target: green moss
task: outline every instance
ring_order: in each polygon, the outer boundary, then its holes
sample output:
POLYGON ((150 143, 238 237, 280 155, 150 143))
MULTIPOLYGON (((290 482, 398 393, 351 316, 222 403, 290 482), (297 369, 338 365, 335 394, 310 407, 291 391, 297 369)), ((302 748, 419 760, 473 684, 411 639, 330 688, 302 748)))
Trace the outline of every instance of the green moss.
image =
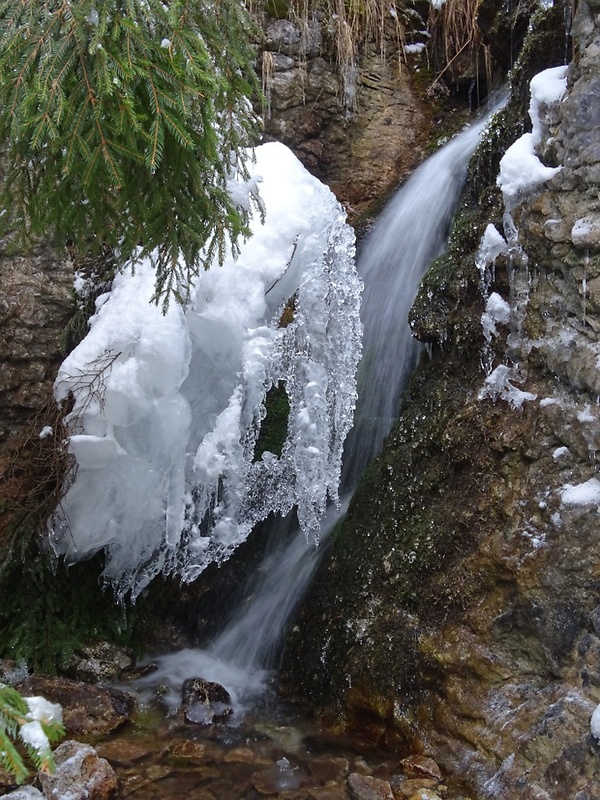
POLYGON ((440 360, 421 364, 410 383, 398 423, 387 440, 383 454, 369 467, 333 540, 331 559, 323 565, 284 656, 283 686, 314 699, 322 706, 341 709, 348 700, 345 677, 351 673, 352 688, 363 682, 388 698, 398 685, 407 690, 427 683, 426 666, 418 652, 418 637, 430 625, 442 624, 465 608, 476 586, 475 581, 444 581, 450 569, 460 574, 462 561, 475 549, 480 534, 496 522, 489 482, 495 473, 496 454, 483 445, 492 434, 493 420, 482 414, 480 403, 464 406, 464 386, 476 383, 478 366, 440 360))
POLYGON ((267 393, 265 401, 266 415, 262 421, 258 439, 255 447, 254 460, 259 461, 264 452, 271 452, 280 458, 287 437, 290 408, 289 400, 284 382, 280 382, 271 387, 267 393))
POLYGON ((409 315, 410 324, 416 337, 423 341, 447 348, 459 346, 469 350, 480 347, 482 338, 481 327, 478 320, 482 310, 481 293, 479 287, 479 274, 475 264, 474 254, 488 219, 478 210, 465 205, 454 219, 449 245, 446 251, 433 262, 423 279, 409 315))
POLYGON ((264 9, 269 16, 276 19, 282 19, 289 18, 290 14, 290 4, 288 0, 265 0, 264 5, 264 9))
POLYGON ((83 644, 91 641, 104 640, 131 647, 135 644, 143 616, 143 605, 131 608, 117 604, 111 591, 103 588, 101 579, 102 559, 98 557, 68 568, 61 562, 57 562, 42 546, 43 539, 36 531, 17 525, 11 551, 5 555, 0 571, 0 658, 8 658, 25 663, 36 671, 50 674, 65 671, 75 651, 83 644))

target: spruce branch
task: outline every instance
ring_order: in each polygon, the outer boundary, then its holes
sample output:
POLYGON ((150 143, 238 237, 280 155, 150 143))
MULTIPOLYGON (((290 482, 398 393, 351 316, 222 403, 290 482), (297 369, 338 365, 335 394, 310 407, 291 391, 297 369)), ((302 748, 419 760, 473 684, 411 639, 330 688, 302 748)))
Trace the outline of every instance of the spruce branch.
POLYGON ((59 707, 48 703, 41 698, 25 698, 15 689, 0 682, 0 766, 13 774, 18 785, 24 782, 29 773, 22 756, 14 744, 16 739, 20 738, 31 761, 37 769, 52 772, 55 767, 50 744, 65 735, 62 721, 59 707))
POLYGON ((258 124, 247 99, 258 90, 249 35, 252 29, 241 0, 174 0, 166 5, 162 0, 107 0, 99 5, 90 0, 0 0, 0 109, 0 141, 6 164, 0 189, 0 236, 18 234, 20 245, 50 233, 59 249, 67 246, 93 254, 109 246, 118 256, 118 267, 135 255, 156 254, 162 271, 171 273, 171 279, 161 278, 164 291, 182 297, 187 291, 186 285, 217 253, 222 259, 226 238, 234 250, 237 236, 248 234, 248 211, 235 207, 225 188, 234 167, 244 176, 243 151, 255 138, 258 124))

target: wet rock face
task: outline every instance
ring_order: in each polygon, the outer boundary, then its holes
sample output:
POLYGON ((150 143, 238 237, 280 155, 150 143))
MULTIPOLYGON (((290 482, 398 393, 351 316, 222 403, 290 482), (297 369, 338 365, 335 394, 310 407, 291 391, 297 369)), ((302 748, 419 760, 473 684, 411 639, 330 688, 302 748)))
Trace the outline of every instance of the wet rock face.
POLYGON ((56 486, 67 468, 67 459, 59 454, 64 433, 60 414, 53 401, 52 387, 58 368, 64 356, 64 335, 66 326, 75 311, 71 265, 56 257, 50 248, 40 246, 27 256, 7 252, 4 245, 0 253, 0 563, 4 560, 3 546, 6 538, 13 535, 15 521, 28 515, 34 527, 43 511, 46 498, 55 495, 56 486), (44 438, 38 435, 46 428, 44 438))
POLYGON ((131 653, 127 652, 115 645, 108 642, 97 642, 81 646, 72 658, 68 668, 69 676, 79 681, 84 681, 92 683, 104 682, 105 683, 118 681, 124 673, 132 669, 134 665, 134 659, 131 653))
POLYGON ((431 756, 446 770, 465 773, 482 798, 573 800, 600 796, 599 743, 590 733, 590 716, 600 701, 599 581, 597 448, 600 441, 598 358, 600 351, 600 262, 596 243, 600 154, 596 150, 597 81, 600 75, 600 34, 597 13, 582 5, 575 26, 580 55, 569 71, 568 97, 558 107, 545 109, 543 142, 538 154, 546 166, 564 165, 553 181, 512 211, 519 241, 507 258, 498 258, 491 288, 512 305, 513 315, 492 344, 492 363, 514 365, 518 387, 532 396, 517 409, 506 400, 478 399, 485 377, 480 365, 484 343, 481 327, 483 309, 474 254, 484 226, 491 220, 501 232, 503 210, 492 186, 485 196, 485 220, 463 216, 464 229, 457 239, 465 248, 455 250, 427 277, 415 318, 417 328, 434 346, 433 358, 421 364, 408 390, 405 407, 382 455, 365 476, 288 645, 282 682, 294 693, 305 694, 337 721, 367 732, 374 739, 431 756), (427 314, 427 291, 435 313, 427 314))
POLYGON ((262 57, 264 86, 267 100, 266 119, 266 137, 281 141, 291 147, 311 172, 330 186, 338 198, 347 205, 351 218, 356 218, 398 185, 423 158, 423 148, 430 132, 424 108, 411 84, 409 68, 398 69, 402 54, 390 17, 385 44, 386 56, 376 44, 368 45, 359 60, 360 68, 341 74, 327 53, 328 46, 319 20, 311 20, 303 34, 298 26, 286 19, 269 20, 265 23, 266 49, 262 57))

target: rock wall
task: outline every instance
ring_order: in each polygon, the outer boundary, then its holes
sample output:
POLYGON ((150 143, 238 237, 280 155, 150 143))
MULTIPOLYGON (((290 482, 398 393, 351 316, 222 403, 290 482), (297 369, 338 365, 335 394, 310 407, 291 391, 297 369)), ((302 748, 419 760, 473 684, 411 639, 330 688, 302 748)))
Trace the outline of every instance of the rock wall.
MULTIPOLYGON (((424 150, 432 135, 431 104, 420 99, 393 17, 387 19, 382 42, 366 41, 354 66, 340 69, 327 36, 326 20, 316 14, 303 30, 299 24, 287 19, 266 19, 264 23, 266 39, 262 56, 263 80, 267 103, 265 111, 266 138, 281 141, 292 149, 310 171, 330 186, 354 220, 369 212, 403 180, 424 157, 424 150)), ((426 20, 413 8, 413 27, 426 28, 426 20)))
MULTIPOLYGON (((59 365, 64 357, 65 328, 75 309, 71 269, 48 248, 40 247, 29 257, 7 252, 0 253, 0 409, 0 521, 5 511, 9 515, 11 505, 31 489, 28 478, 22 478, 29 466, 28 455, 22 456, 23 463, 15 462, 15 448, 22 445, 21 438, 30 426, 38 425, 38 434, 46 422, 39 415, 52 398, 52 383, 59 365)), ((0 523, 0 541, 4 526, 0 523)), ((43 475, 38 481, 42 482, 48 478, 43 475)))
POLYGON ((64 261, 58 258, 48 249, 40 248, 30 258, 6 253, 0 256, 0 401, 3 412, 0 421, 0 443, 4 442, 16 433, 31 413, 39 410, 48 399, 47 382, 52 379, 58 365, 63 357, 61 343, 66 323, 73 312, 72 276, 64 261))
POLYGON ((563 166, 553 180, 519 199, 508 218, 493 182, 511 118, 514 140, 523 129, 523 88, 538 69, 561 63, 561 31, 550 24, 563 18, 559 6, 539 16, 515 73, 512 102, 479 150, 471 170, 471 183, 448 250, 426 277, 412 313, 413 330, 433 348, 412 379, 397 426, 357 491, 287 646, 281 683, 292 695, 309 698, 331 723, 360 729, 364 735, 402 751, 416 750, 436 759, 448 772, 467 776, 478 798, 589 800, 600 795, 600 743, 590 734, 590 716, 600 700, 600 552, 597 545, 600 484, 597 479, 600 299, 598 96, 600 84, 599 4, 583 2, 573 27, 577 55, 568 72, 568 93, 562 104, 542 108, 543 130, 538 155, 546 167, 563 166), (495 292, 510 307, 510 315, 488 345, 482 334, 483 299, 477 252, 485 226, 491 222, 508 238, 505 254, 495 260, 486 293, 495 292), (510 378, 497 393, 485 390, 483 364, 507 368, 510 378))

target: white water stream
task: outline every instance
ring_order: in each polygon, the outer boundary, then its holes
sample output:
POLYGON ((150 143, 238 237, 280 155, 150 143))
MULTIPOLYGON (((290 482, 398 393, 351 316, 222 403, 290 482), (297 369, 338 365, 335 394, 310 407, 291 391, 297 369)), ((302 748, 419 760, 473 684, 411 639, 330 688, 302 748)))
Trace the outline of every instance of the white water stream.
MULTIPOLYGON (((359 375, 359 396, 354 427, 346 443, 343 479, 347 498, 367 464, 379 451, 397 413, 402 390, 419 357, 420 345, 412 338, 407 318, 421 279, 428 266, 443 250, 452 216, 463 186, 469 160, 489 117, 468 128, 425 162, 397 192, 377 221, 363 244, 358 261, 358 270, 364 282, 362 317, 364 327, 363 360, 359 375)), ((181 683, 187 678, 197 676, 223 684, 229 691, 239 713, 263 691, 270 669, 274 666, 278 647, 287 623, 302 597, 319 562, 320 550, 308 545, 304 533, 300 532, 270 554, 261 568, 261 579, 253 588, 251 601, 234 613, 218 638, 204 650, 183 650, 158 659, 158 670, 137 683, 142 689, 160 685, 169 687, 165 700, 173 709, 179 704, 181 683)), ((330 509, 321 526, 320 539, 324 540, 345 509, 343 502, 341 512, 330 509)))

